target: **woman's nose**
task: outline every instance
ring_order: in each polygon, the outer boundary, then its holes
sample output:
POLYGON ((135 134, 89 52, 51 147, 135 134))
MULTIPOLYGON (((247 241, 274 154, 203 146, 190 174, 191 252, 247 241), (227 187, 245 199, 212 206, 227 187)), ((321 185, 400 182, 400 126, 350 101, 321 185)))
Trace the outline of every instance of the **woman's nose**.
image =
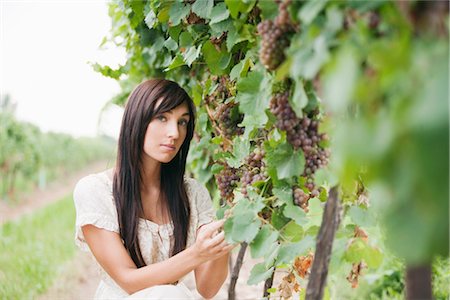
POLYGON ((168 129, 167 135, 172 138, 175 139, 177 139, 179 136, 178 122, 170 122, 167 131, 168 129))

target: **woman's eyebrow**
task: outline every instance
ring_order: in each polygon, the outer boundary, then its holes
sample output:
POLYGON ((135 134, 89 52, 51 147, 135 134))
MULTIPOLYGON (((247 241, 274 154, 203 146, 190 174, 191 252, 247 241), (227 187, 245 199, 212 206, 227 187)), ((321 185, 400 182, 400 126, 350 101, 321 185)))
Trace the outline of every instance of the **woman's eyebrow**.
MULTIPOLYGON (((182 114, 181 117, 186 116, 190 116, 189 112, 186 112, 182 114)), ((166 112, 172 114, 173 114, 173 111, 171 110, 169 111, 166 112)))

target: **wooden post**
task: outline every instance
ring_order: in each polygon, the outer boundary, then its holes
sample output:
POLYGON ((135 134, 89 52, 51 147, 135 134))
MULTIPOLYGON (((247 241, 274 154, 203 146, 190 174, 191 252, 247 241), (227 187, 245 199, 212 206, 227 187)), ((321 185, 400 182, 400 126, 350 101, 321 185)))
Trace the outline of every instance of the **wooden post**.
POLYGON ((309 280, 306 291, 306 300, 318 300, 322 299, 327 276, 328 272, 328 268, 334 237, 341 220, 341 214, 342 208, 338 196, 338 187, 336 185, 330 190, 328 199, 325 206, 321 225, 316 242, 316 250, 309 280))
POLYGON ((231 276, 230 283, 228 291, 228 300, 234 300, 236 299, 235 288, 236 284, 243 261, 244 256, 248 245, 246 242, 243 242, 239 251, 238 255, 236 259, 236 263, 234 265, 233 270, 231 276))
POLYGON ((271 288, 273 284, 274 274, 275 276, 275 270, 274 270, 269 278, 267 278, 264 285, 263 298, 268 298, 269 296, 269 292, 267 290, 271 288))
POLYGON ((415 266, 407 266, 406 271, 406 300, 429 300, 433 299, 432 295, 431 272, 431 264, 415 266))

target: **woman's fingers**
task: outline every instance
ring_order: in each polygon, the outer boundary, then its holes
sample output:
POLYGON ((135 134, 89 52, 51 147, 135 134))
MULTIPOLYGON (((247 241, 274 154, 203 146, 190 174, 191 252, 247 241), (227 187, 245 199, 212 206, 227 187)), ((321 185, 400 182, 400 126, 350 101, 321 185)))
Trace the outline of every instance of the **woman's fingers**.
POLYGON ((211 237, 215 231, 219 230, 223 225, 225 221, 224 219, 216 221, 210 223, 206 225, 204 225, 204 227, 202 231, 202 234, 207 237, 211 237))
POLYGON ((225 236, 224 232, 221 232, 209 240, 209 246, 214 247, 218 245, 224 241, 224 236, 225 236))

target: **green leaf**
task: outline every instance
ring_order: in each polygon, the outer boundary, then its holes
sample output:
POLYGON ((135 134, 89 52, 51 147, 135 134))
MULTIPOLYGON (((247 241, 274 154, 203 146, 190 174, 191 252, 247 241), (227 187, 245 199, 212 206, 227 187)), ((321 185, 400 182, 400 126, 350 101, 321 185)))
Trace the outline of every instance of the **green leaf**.
POLYGON ((248 41, 253 42, 254 40, 254 35, 253 33, 255 29, 253 25, 245 24, 238 30, 237 30, 235 26, 231 27, 228 33, 227 37, 226 44, 228 51, 232 50, 233 46, 243 41, 248 41))
POLYGON ((285 217, 282 211, 283 208, 275 209, 272 214, 271 219, 271 224, 278 230, 279 230, 285 226, 291 219, 285 217))
POLYGON ((193 44, 194 43, 192 37, 190 33, 186 31, 183 31, 179 36, 179 47, 191 47, 193 44))
POLYGON ((304 25, 308 25, 313 21, 323 8, 326 4, 326 0, 313 0, 315 1, 310 1, 306 2, 304 6, 301 9, 298 16, 304 25))
POLYGON ((203 44, 202 51, 203 55, 208 66, 211 72, 215 75, 221 75, 227 73, 225 72, 227 71, 222 68, 225 61, 226 62, 229 58, 230 60, 230 54, 225 51, 218 51, 215 47, 211 42, 209 39, 208 41, 203 44))
POLYGON ((270 175, 274 175, 279 179, 289 179, 293 176, 298 176, 303 173, 305 162, 304 156, 302 150, 294 151, 290 144, 285 143, 280 145, 267 154, 268 169, 270 175))
POLYGON ((214 2, 213 0, 196 0, 194 4, 192 6, 192 11, 198 16, 205 19, 210 19, 214 2))
POLYGON ((290 221, 286 226, 285 225, 282 232, 282 236, 288 239, 290 242, 295 243, 300 241, 303 236, 304 233, 303 228, 294 221, 290 221))
POLYGON ((276 4, 274 0, 267 0, 263 1, 258 1, 258 6, 261 10, 261 13, 264 20, 270 19, 274 19, 278 14, 278 7, 277 2, 276 4))
POLYGON ((189 47, 183 54, 184 59, 187 65, 190 67, 193 62, 197 59, 199 55, 201 50, 201 46, 200 46, 197 48, 193 47, 189 47))
POLYGON ((182 55, 179 54, 175 56, 170 64, 164 71, 168 71, 174 69, 183 65, 185 65, 184 59, 183 59, 182 55))
POLYGON ((177 26, 181 21, 183 19, 189 14, 190 10, 191 9, 190 4, 185 5, 184 3, 176 2, 171 6, 170 11, 170 13, 169 11, 171 25, 173 26, 177 26))
POLYGON ((284 215, 289 218, 293 219, 298 225, 302 225, 302 226, 308 223, 308 218, 307 220, 306 214, 302 208, 293 204, 293 200, 291 200, 291 202, 286 205, 283 211, 284 215))
POLYGON ((262 126, 266 123, 268 119, 265 111, 268 107, 270 99, 270 89, 266 88, 270 85, 270 79, 265 76, 261 71, 253 71, 248 73, 247 77, 240 79, 237 84, 238 93, 236 97, 236 102, 240 103, 239 108, 241 112, 245 113, 243 124, 250 130, 257 126, 262 126))
POLYGON ((254 239, 258 232, 261 222, 260 220, 256 218, 253 212, 243 212, 245 213, 238 214, 233 217, 233 223, 231 235, 234 241, 239 242, 244 242, 250 243, 254 239))
POLYGON ((215 24, 220 22, 228 18, 230 14, 225 4, 226 3, 221 2, 223 3, 218 3, 217 5, 213 7, 211 14, 211 19, 209 23, 209 25, 215 24))
POLYGON ((366 242, 359 238, 355 238, 350 245, 344 255, 344 259, 352 263, 358 263, 362 261, 366 262, 370 268, 377 268, 382 264, 383 256, 381 252, 378 248, 372 247, 366 242))
POLYGON ((315 226, 320 226, 322 221, 323 210, 322 203, 319 199, 315 198, 313 198, 308 201, 308 206, 309 210, 307 214, 308 220, 308 224, 303 227, 306 229, 315 226))
POLYGON ((250 276, 246 284, 253 285, 265 280, 271 276, 274 270, 274 267, 267 269, 264 263, 260 263, 255 265, 252 269, 250 273, 250 276))
POLYGON ((235 137, 233 140, 233 157, 228 160, 227 161, 227 162, 230 166, 234 168, 238 168, 242 165, 245 158, 249 155, 250 149, 250 143, 248 139, 242 139, 239 137, 235 137))
POLYGON ((274 243, 275 243, 278 237, 278 233, 272 229, 272 227, 268 225, 264 225, 260 230, 250 245, 251 254, 252 258, 258 258, 263 256, 270 250, 270 246, 274 243))
POLYGON ((355 85, 358 78, 359 60, 357 53, 354 49, 347 47, 342 47, 334 57, 334 59, 327 68, 324 75, 324 98, 328 106, 329 110, 335 113, 340 113, 345 111, 352 98, 355 85))
POLYGON ((351 206, 348 212, 348 213, 351 218, 356 225, 364 227, 370 227, 375 225, 376 223, 374 218, 372 214, 367 210, 356 206, 351 206))
MULTIPOLYGON (((159 8, 157 16, 159 22, 164 24, 168 22, 170 17, 169 12, 170 12, 170 8, 172 4, 173 3, 169 1, 165 1, 163 2, 162 2, 160 7, 159 8)), ((137 2, 142 2, 140 1, 134 1, 137 2)))
POLYGON ((129 3, 131 7, 133 12, 132 17, 130 21, 130 24, 132 28, 136 28, 144 18, 144 8, 145 2, 141 1, 130 1, 129 3))
POLYGON ((174 51, 178 49, 178 47, 177 42, 170 37, 164 42, 164 46, 169 50, 174 51))
POLYGON ((247 13, 251 11, 256 2, 256 0, 243 1, 239 0, 240 1, 234 0, 225 0, 225 3, 229 10, 232 17, 232 18, 237 19, 240 12, 241 13, 247 13))
POLYGON ((314 239, 313 237, 308 235, 308 236, 304 237, 300 242, 292 244, 282 245, 278 255, 277 261, 277 265, 279 265, 285 263, 289 264, 292 263, 293 259, 298 256, 301 255, 305 254, 308 250, 314 247, 315 243, 314 239))
POLYGON ((308 98, 304 88, 303 82, 304 81, 299 78, 298 77, 295 81, 295 85, 293 97, 289 99, 289 103, 290 103, 297 117, 300 118, 304 115, 302 109, 306 106, 308 102, 308 98))
POLYGON ((156 24, 158 19, 157 18, 153 10, 151 8, 150 10, 145 18, 145 22, 149 29, 153 29, 156 24))
POLYGON ((224 166, 219 164, 214 164, 211 168, 211 172, 214 174, 218 174, 220 171, 224 169, 224 166))

